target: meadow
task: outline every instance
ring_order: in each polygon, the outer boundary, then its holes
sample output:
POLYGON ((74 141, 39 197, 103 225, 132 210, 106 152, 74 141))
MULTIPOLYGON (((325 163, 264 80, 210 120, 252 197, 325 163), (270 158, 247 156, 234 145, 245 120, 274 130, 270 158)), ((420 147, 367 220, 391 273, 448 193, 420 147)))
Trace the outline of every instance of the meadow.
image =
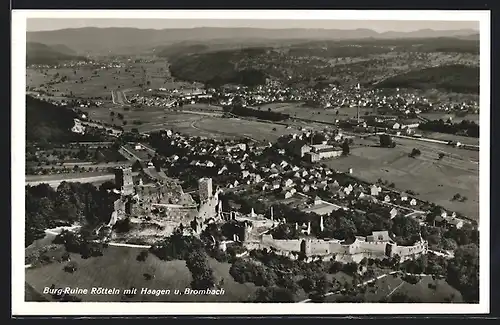
MULTIPOLYGON (((333 123, 337 120, 344 120, 356 117, 357 115, 357 107, 347 107, 323 109, 324 108, 315 108, 307 106, 302 103, 272 103, 260 106, 262 110, 266 110, 270 108, 273 111, 289 114, 291 118, 299 118, 324 122, 333 123)), ((367 108, 359 108, 359 113, 361 118, 367 113, 372 113, 374 110, 367 108)))
POLYGON ((75 97, 87 98, 96 97, 111 99, 111 90, 115 89, 128 90, 126 95, 130 95, 140 92, 140 85, 146 81, 145 88, 173 88, 180 85, 188 85, 185 83, 179 83, 172 81, 165 61, 157 61, 148 63, 140 63, 128 62, 125 66, 118 68, 114 67, 98 68, 90 66, 74 68, 66 67, 43 69, 27 69, 26 77, 27 87, 39 87, 53 81, 59 81, 50 87, 54 96, 68 95, 71 94, 75 97), (66 80, 61 82, 62 77, 66 80))
POLYGON ((288 128, 284 125, 236 118, 206 118, 196 122, 192 125, 195 129, 223 136, 247 137, 259 141, 268 141, 272 142, 279 138, 280 136, 297 132, 297 130, 293 128, 288 128))
POLYGON ((345 173, 349 168, 353 168, 353 176, 374 183, 379 179, 386 180, 390 183, 394 183, 396 188, 400 190, 411 190, 418 193, 417 197, 432 202, 450 210, 458 212, 477 220, 479 216, 479 191, 478 152, 454 148, 442 145, 402 139, 396 139, 397 144, 396 148, 384 148, 368 146, 361 146, 352 148, 350 156, 329 160, 325 162, 328 166, 345 173), (468 198, 466 202, 451 201, 451 198, 457 193, 468 198), (421 151, 421 155, 415 158, 407 157, 414 147, 421 151), (438 159, 439 152, 447 153, 444 158, 438 159))
MULTIPOLYGON (((421 278, 419 282, 415 284, 411 284, 403 280, 400 275, 389 275, 365 286, 366 292, 362 294, 364 302, 378 302, 383 299, 387 299, 396 294, 403 294, 413 299, 427 303, 434 303, 453 302, 458 303, 462 302, 462 298, 460 292, 453 288, 444 279, 433 279, 432 276, 425 276, 421 278)), ((342 298, 342 294, 338 293, 327 297, 324 302, 335 302, 342 298)))

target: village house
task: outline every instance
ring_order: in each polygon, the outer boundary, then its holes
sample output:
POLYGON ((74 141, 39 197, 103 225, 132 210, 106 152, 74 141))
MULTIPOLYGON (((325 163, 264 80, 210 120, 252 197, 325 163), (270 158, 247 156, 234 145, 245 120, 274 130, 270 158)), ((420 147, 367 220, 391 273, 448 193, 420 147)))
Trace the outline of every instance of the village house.
POLYGON ((381 188, 376 186, 377 185, 372 185, 370 189, 370 195, 374 196, 378 196, 380 192, 381 188))

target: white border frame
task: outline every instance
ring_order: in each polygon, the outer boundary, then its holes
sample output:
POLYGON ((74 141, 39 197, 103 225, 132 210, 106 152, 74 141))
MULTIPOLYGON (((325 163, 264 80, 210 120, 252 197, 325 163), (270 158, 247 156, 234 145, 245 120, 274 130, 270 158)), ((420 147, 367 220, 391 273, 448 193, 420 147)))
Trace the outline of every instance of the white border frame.
POLYGON ((11 120, 12 228, 12 314, 16 316, 27 315, 235 315, 291 315, 422 314, 474 314, 489 313, 490 302, 490 175, 490 11, 419 11, 415 10, 401 11, 339 10, 335 11, 321 10, 300 11, 296 10, 176 10, 172 11, 154 10, 12 10, 12 93, 11 120), (26 22, 26 18, 135 18, 190 19, 268 19, 309 20, 313 19, 326 20, 401 20, 480 21, 480 125, 480 198, 480 304, 376 304, 369 303, 317 304, 198 303, 115 303, 65 303, 63 309, 60 302, 24 302, 24 228, 25 198, 24 194, 25 174, 25 146, 26 22))

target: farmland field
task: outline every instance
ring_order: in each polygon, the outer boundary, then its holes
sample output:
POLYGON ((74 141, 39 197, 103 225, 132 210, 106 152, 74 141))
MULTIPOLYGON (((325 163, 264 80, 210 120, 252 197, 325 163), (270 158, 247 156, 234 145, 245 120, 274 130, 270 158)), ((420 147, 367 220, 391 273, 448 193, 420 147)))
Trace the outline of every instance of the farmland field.
POLYGON ((282 135, 289 134, 296 132, 298 130, 291 128, 287 129, 284 125, 233 118, 205 118, 194 123, 193 128, 203 131, 223 136, 248 137, 260 141, 274 141, 282 135))
MULTIPOLYGON (((273 111, 289 114, 293 119, 293 117, 333 123, 337 119, 341 120, 356 117, 357 113, 357 108, 353 107, 331 108, 327 109, 307 107, 300 103, 274 103, 270 104, 266 104, 261 106, 262 111, 270 108, 273 111), (335 114, 338 109, 339 115, 335 114)), ((374 110, 366 108, 360 108, 360 117, 364 116, 365 113, 370 113, 374 110)))
POLYGON ((459 212, 471 218, 478 219, 479 215, 479 195, 478 152, 454 148, 448 146, 403 139, 395 139, 398 144, 395 149, 364 146, 353 148, 350 156, 340 158, 327 161, 326 164, 330 167, 343 172, 353 167, 353 176, 373 183, 380 179, 386 180, 390 183, 394 182, 397 189, 404 190, 411 190, 417 193, 419 198, 435 203, 453 211, 459 212), (456 193, 469 198, 466 202, 450 201, 456 193), (422 153, 419 157, 413 158, 407 157, 413 148, 418 148, 422 153), (441 152, 446 153, 445 157, 439 160, 437 155, 441 152))
MULTIPOLYGON (((256 287, 252 284, 237 284, 229 274, 229 263, 220 263, 210 258, 209 262, 214 272, 216 283, 223 278, 225 295, 213 296, 174 295, 173 290, 178 288, 182 291, 190 286, 191 276, 190 272, 187 268, 184 261, 161 261, 150 253, 145 262, 136 261, 137 256, 144 249, 121 247, 107 247, 104 252, 104 256, 82 259, 79 255, 71 254, 71 260, 77 264, 77 270, 73 273, 69 273, 62 270, 67 263, 54 263, 26 270, 26 282, 38 292, 43 292, 44 287, 49 287, 53 284, 57 287, 86 288, 99 287, 120 289, 121 293, 117 295, 86 295, 78 296, 84 301, 102 302, 121 301, 154 301, 158 302, 177 301, 223 302, 228 301, 245 301, 254 294, 256 287), (163 296, 145 295, 140 294, 140 288, 161 289, 170 289, 172 294, 163 296), (138 288, 138 294, 132 297, 127 297, 122 294, 124 290, 133 287, 138 288), (150 280, 145 279, 145 273, 155 276, 150 280)), ((49 300, 51 295, 45 295, 49 300)))
POLYGON ((26 81, 28 87, 39 87, 51 81, 60 81, 61 78, 66 78, 65 82, 57 82, 50 87, 55 91, 50 91, 56 96, 62 94, 68 94, 72 93, 74 97, 101 97, 110 99, 112 89, 132 89, 131 94, 138 91, 133 91, 143 82, 144 76, 142 69, 145 69, 149 88, 169 87, 172 83, 165 61, 159 61, 148 63, 135 63, 129 62, 126 67, 109 67, 102 69, 94 67, 83 67, 75 68, 65 67, 56 69, 52 68, 48 69, 27 69, 26 81))
MULTIPOLYGON (((366 286, 367 290, 364 296, 364 302, 377 302, 381 300, 397 293, 402 293, 412 298, 428 303, 440 303, 448 301, 461 302, 462 300, 461 294, 444 280, 433 280, 431 276, 425 276, 416 284, 411 284, 404 281, 400 276, 395 276, 390 275, 374 282, 373 286, 366 286), (435 285, 435 289, 429 287, 429 284, 435 285)), ((341 294, 337 294, 328 297, 324 300, 327 302, 334 302, 342 296, 341 294)))

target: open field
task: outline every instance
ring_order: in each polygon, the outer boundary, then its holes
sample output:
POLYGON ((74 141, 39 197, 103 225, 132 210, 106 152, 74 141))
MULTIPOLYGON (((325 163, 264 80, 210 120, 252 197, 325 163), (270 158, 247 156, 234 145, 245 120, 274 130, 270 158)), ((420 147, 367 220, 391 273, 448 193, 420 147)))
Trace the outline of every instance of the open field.
MULTIPOLYGON (((148 84, 147 87, 152 88, 166 87, 171 83, 167 67, 166 61, 158 61, 149 63, 139 63, 129 62, 125 67, 110 67, 102 69, 89 66, 88 67, 48 69, 27 69, 27 86, 34 87, 38 87, 51 81, 61 81, 61 78, 65 78, 65 81, 56 83, 52 85, 54 95, 67 94, 71 93, 77 97, 99 97, 110 98, 112 89, 133 89, 139 86, 144 80, 144 68, 148 84)), ((134 89, 131 94, 138 91, 134 89)))
POLYGON ((287 129, 284 125, 248 120, 235 118, 207 118, 197 121, 192 125, 195 129, 224 136, 242 136, 254 139, 260 141, 274 141, 282 135, 289 134, 296 132, 296 129, 291 128, 287 129))
MULTIPOLYGON (((87 295, 79 296, 84 301, 90 302, 133 301, 179 302, 184 301, 215 302, 234 301, 245 301, 254 294, 256 287, 252 284, 237 284, 228 273, 230 265, 210 259, 210 264, 214 272, 216 283, 223 278, 225 294, 220 296, 209 296, 177 295, 173 294, 174 288, 182 291, 190 286, 191 276, 190 272, 187 268, 184 261, 161 261, 150 253, 145 262, 140 262, 135 259, 143 249, 138 248, 118 247, 109 246, 104 252, 104 256, 82 259, 79 255, 71 254, 71 260, 77 264, 77 270, 72 274, 63 270, 66 263, 54 263, 31 269, 26 269, 26 282, 38 292, 42 292, 44 287, 50 287, 53 283, 57 287, 88 288, 89 290, 93 287, 118 288, 122 293, 115 295, 87 295), (141 288, 160 289, 168 289, 172 291, 170 295, 157 296, 140 294, 141 288), (138 294, 132 297, 123 296, 123 290, 132 287, 138 288, 138 294), (155 276, 150 280, 145 279, 145 273, 155 276)), ((49 295, 45 296, 50 299, 49 295)))
MULTIPOLYGON (((444 280, 433 280, 431 276, 425 276, 416 284, 410 284, 401 279, 399 275, 395 277, 390 275, 376 281, 371 285, 366 286, 367 289, 364 295, 364 302, 377 302, 384 298, 388 298, 397 293, 401 294, 402 293, 414 299, 418 299, 423 302, 428 303, 437 303, 449 301, 458 302, 462 302, 461 294, 444 280), (429 284, 437 286, 434 289, 430 288, 429 284)), ((334 302, 341 298, 342 294, 330 295, 324 300, 327 302, 334 302)))
POLYGON ((450 141, 457 141, 463 144, 474 145, 479 145, 479 138, 470 137, 451 134, 442 133, 434 132, 429 132, 421 131, 423 132, 417 131, 420 133, 425 137, 426 137, 439 140, 450 141))
POLYGON ((475 219, 479 218, 479 195, 478 152, 454 148, 443 145, 425 143, 416 141, 401 139, 396 139, 397 147, 393 149, 366 146, 356 147, 351 150, 351 156, 325 161, 329 167, 344 172, 353 167, 353 176, 375 183, 379 178, 394 183, 397 189, 415 191, 421 199, 431 201, 448 209, 458 212, 475 219), (456 193, 468 197, 468 201, 464 202, 450 201, 456 193), (422 152, 421 156, 414 158, 407 157, 413 148, 418 148, 422 152), (445 152, 446 156, 438 161, 438 152, 445 152))
POLYGON ((98 107, 86 108, 83 110, 88 113, 90 119, 123 126, 125 130, 129 131, 133 128, 137 128, 139 132, 149 132, 169 129, 181 132, 186 128, 191 128, 191 122, 207 116, 196 111, 190 112, 182 112, 167 110, 163 108, 155 107, 131 108, 127 111, 122 107, 115 106, 111 108, 98 107), (116 116, 122 113, 124 121, 127 121, 127 125, 123 125, 123 121, 116 116))
MULTIPOLYGON (((357 116, 357 107, 328 108, 330 109, 308 107, 301 103, 273 103, 271 104, 266 104, 261 106, 262 111, 270 108, 273 111, 289 114, 293 118, 299 118, 333 123, 337 118, 339 120, 352 118, 357 116), (340 114, 336 115, 337 110, 340 114)), ((373 109, 364 108, 360 108, 360 117, 364 116, 367 113, 372 113, 373 109)))

